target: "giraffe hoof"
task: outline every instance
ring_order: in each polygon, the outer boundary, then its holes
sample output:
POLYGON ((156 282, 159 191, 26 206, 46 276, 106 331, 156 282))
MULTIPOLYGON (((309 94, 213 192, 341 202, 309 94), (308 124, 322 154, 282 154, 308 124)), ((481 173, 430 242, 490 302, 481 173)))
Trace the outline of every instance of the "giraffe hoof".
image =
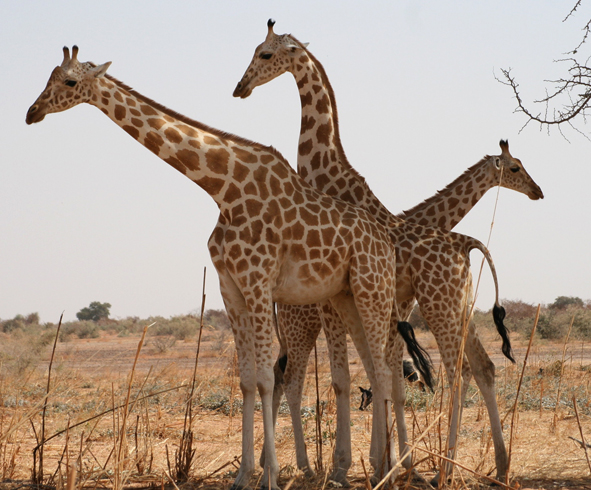
POLYGON ((252 490, 250 486, 246 485, 243 485, 234 483, 230 488, 230 490, 252 490))
POLYGON ((434 488, 439 488, 440 483, 440 473, 438 472, 434 478, 429 481, 429 484, 434 488))
POLYGON ((330 486, 334 488, 349 488, 352 486, 351 485, 347 478, 341 479, 338 480, 338 481, 331 478, 328 482, 329 486, 330 486))

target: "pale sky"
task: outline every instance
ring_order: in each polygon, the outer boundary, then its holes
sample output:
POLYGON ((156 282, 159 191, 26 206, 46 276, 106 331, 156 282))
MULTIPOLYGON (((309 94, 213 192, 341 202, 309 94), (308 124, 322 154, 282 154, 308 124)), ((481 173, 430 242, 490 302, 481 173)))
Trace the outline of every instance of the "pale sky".
MULTIPOLYGON (((591 2, 585 2, 576 16, 562 23, 574 2, 549 0, 468 2, 423 0, 385 1, 191 1, 5 1, 0 4, 0 149, 0 319, 38 311, 42 320, 56 322, 63 310, 68 321, 92 301, 110 302, 112 317, 186 314, 199 309, 204 266, 208 275, 206 308, 223 308, 217 277, 205 245, 219 215, 212 199, 200 188, 148 151, 92 106, 83 105, 62 113, 48 115, 42 123, 26 126, 25 113, 43 89, 53 68, 62 62, 62 46, 78 44, 80 61, 113 62, 108 72, 146 96, 205 124, 275 147, 295 166, 301 107, 293 78, 289 73, 258 89, 246 100, 232 98, 232 92, 266 33, 267 18, 276 19, 275 33, 292 32, 323 63, 336 94, 343 146, 352 165, 364 176, 377 196, 395 213, 410 207, 435 193, 486 154, 499 154, 498 140, 508 138, 512 155, 518 157, 545 193, 544 201, 531 201, 525 196, 502 188, 489 247, 497 268, 502 298, 547 304, 562 295, 591 299, 590 218, 591 142, 567 128, 567 142, 556 129, 549 133, 533 123, 520 132, 526 117, 516 113, 512 91, 495 80, 501 68, 512 68, 527 103, 545 95, 545 79, 563 76, 568 65, 553 63, 580 42, 581 28, 591 16, 591 2)), ((497 192, 492 189, 455 230, 487 241, 497 192)), ((490 274, 484 274, 476 304, 485 310, 495 301, 490 274)), ((471 258, 476 273, 482 257, 475 251, 471 258)))

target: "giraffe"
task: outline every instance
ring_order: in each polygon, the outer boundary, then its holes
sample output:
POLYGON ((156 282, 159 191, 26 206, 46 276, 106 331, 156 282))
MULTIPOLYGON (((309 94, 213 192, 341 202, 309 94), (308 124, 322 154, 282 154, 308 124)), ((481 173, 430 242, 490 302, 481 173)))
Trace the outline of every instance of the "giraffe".
MULTIPOLYGON (((290 35, 277 36, 273 32, 274 21, 269 20, 266 40, 256 48, 254 57, 234 92, 234 96, 247 98, 255 88, 288 71, 294 75, 299 90, 302 107, 301 131, 298 152, 298 173, 320 190, 366 208, 389 228, 399 250, 417 245, 412 238, 405 240, 400 233, 399 217, 394 217, 371 192, 364 180, 348 162, 340 140, 335 98, 324 69, 303 44, 290 35)), ((483 180, 487 180, 489 187, 500 184, 527 194, 533 199, 543 197, 540 189, 527 174, 521 163, 509 154, 507 142, 501 142, 502 156, 484 158, 480 166, 484 169, 486 163, 494 169, 489 172, 483 171, 473 184, 468 183, 468 175, 476 176, 476 166, 453 186, 405 214, 406 221, 450 231, 469 209, 487 190, 483 180), (442 223, 439 217, 454 207, 455 199, 464 207, 464 214, 457 213, 455 223, 442 223), (506 168, 514 178, 499 180, 498 173, 506 168), (425 220, 419 221, 408 218, 413 212, 426 216, 425 220), (458 196, 453 195, 453 188, 459 192, 458 196), (473 198, 473 191, 482 193, 473 198)), ((424 313, 428 312, 430 327, 436 337, 449 380, 453 379, 459 343, 459 313, 467 301, 468 296, 453 300, 448 304, 457 321, 443 322, 446 308, 440 308, 441 299, 465 290, 471 283, 470 275, 463 275, 456 270, 444 276, 445 286, 437 277, 436 270, 442 263, 426 264, 420 273, 421 279, 440 300, 434 301, 424 295, 419 298, 417 286, 403 268, 404 252, 397 257, 397 301, 402 320, 410 313, 416 296, 424 313)), ((307 473, 312 472, 306 457, 304 440, 296 426, 302 423, 297 419, 306 361, 323 322, 330 350, 335 334, 331 329, 338 329, 323 307, 323 318, 315 307, 278 306, 282 328, 293 329, 302 322, 307 326, 307 337, 300 330, 299 341, 290 343, 290 334, 283 332, 282 354, 287 356, 284 374, 278 372, 275 401, 277 405, 284 387, 292 413, 299 467, 307 473)), ((468 382, 471 376, 470 366, 477 368, 476 379, 486 401, 494 437, 498 479, 503 478, 508 465, 494 393, 494 367, 471 326, 466 349, 470 363, 463 362, 462 376, 468 382)), ((335 361, 335 352, 331 351, 333 381, 337 398, 337 406, 348 412, 348 402, 339 403, 339 395, 349 398, 349 377, 344 339, 335 344, 341 357, 335 361)), ((393 401, 395 405, 401 454, 407 440, 404 422, 404 395, 402 383, 393 385, 393 401)), ((399 381, 402 368, 401 352, 398 344, 393 350, 391 362, 395 382, 399 381)), ((450 447, 455 447, 455 429, 462 413, 456 404, 450 431, 450 447)), ((466 267, 468 258, 458 253, 457 267, 466 267)), ((337 449, 339 445, 339 427, 347 428, 347 419, 340 425, 337 418, 337 449)), ((428 260, 446 255, 434 248, 428 260)), ((460 400, 464 398, 468 383, 464 382, 460 400)), ((412 464, 409 457, 403 460, 407 468, 412 464)), ((511 355, 506 343, 504 353, 511 355)), ((347 435, 341 442, 346 446, 347 435)), ((350 451, 350 446, 341 451, 350 451)))
POLYGON ((492 156, 487 155, 434 195, 413 207, 398 214, 398 216, 406 221, 427 226, 434 226, 446 230, 452 230, 466 215, 484 195, 490 189, 496 186, 501 186, 525 194, 532 200, 544 199, 543 192, 530 176, 520 160, 511 156, 508 141, 500 140, 501 154, 492 156))
MULTIPOLYGON (((219 206, 219 219, 207 244, 218 275, 221 292, 232 327, 237 351, 244 404, 242 427, 242 461, 232 489, 246 489, 254 470, 254 397, 257 389, 262 399, 266 463, 262 478, 263 486, 277 489, 278 464, 273 439, 272 401, 273 385, 272 339, 273 333, 273 302, 306 304, 329 302, 343 320, 356 343, 369 355, 375 398, 374 413, 383 425, 374 442, 379 460, 395 464, 394 452, 387 434, 392 423, 390 394, 391 378, 385 351, 391 313, 395 308, 395 252, 386 229, 364 210, 323 194, 304 182, 275 149, 212 128, 174 112, 142 95, 106 73, 111 61, 100 65, 77 61, 78 47, 74 45, 72 53, 64 46, 62 63, 53 70, 45 88, 27 112, 26 124, 41 122, 47 114, 64 111, 84 102, 95 106, 133 138, 206 191, 219 206)), ((373 476, 379 479, 390 468, 386 465, 373 476)))

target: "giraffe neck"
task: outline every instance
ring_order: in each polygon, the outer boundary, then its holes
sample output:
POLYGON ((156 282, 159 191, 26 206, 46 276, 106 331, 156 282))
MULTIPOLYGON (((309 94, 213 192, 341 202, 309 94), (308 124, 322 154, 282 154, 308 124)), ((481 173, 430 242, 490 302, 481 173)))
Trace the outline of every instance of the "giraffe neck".
POLYGON ((437 227, 449 231, 453 229, 477 203, 489 189, 499 184, 497 174, 489 171, 490 157, 486 156, 481 161, 469 168, 459 177, 443 189, 421 203, 397 215, 406 221, 426 226, 437 227))
POLYGON ((496 174, 487 171, 488 156, 483 159, 442 190, 420 204, 394 217, 372 192, 362 176, 348 162, 340 138, 335 96, 322 64, 307 50, 292 66, 291 71, 296 80, 301 100, 302 114, 298 153, 298 171, 305 180, 321 191, 367 209, 381 222, 387 225, 397 223, 397 217, 406 221, 426 226, 436 227, 449 231, 457 225, 491 187, 498 185, 496 174))
POLYGON ((388 226, 398 221, 373 193, 364 179, 349 163, 340 140, 337 109, 333 91, 322 65, 305 49, 299 59, 292 64, 291 72, 295 77, 301 100, 302 114, 297 163, 298 172, 307 182, 320 191, 366 209, 381 223, 388 226))
POLYGON ((131 136, 171 166, 199 185, 214 199, 222 214, 230 218, 237 208, 247 206, 249 201, 255 196, 259 202, 268 200, 281 185, 280 181, 290 181, 292 189, 300 187, 299 178, 279 153, 270 148, 214 129, 180 115, 141 95, 107 74, 99 80, 99 85, 88 102, 97 107, 131 136))

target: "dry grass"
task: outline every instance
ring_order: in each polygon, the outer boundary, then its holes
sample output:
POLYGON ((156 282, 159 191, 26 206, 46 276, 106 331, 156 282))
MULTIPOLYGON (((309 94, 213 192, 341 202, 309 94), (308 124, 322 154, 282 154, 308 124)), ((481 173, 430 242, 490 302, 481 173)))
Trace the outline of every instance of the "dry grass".
MULTIPOLYGON (((147 344, 140 353, 130 382, 140 336, 123 338, 105 334, 99 338, 58 343, 54 360, 49 401, 46 409, 43 484, 55 488, 121 488, 172 485, 170 474, 174 453, 178 450, 185 424, 186 402, 194 368, 196 340, 178 341, 164 352, 147 344)), ((591 350, 579 341, 569 343, 562 363, 563 345, 535 341, 525 371, 514 424, 511 470, 512 486, 544 488, 591 488, 590 472, 583 448, 568 437, 591 440, 591 398, 589 393, 591 350), (577 401, 578 420, 572 399, 577 401), (556 407, 558 387, 561 397, 556 407)), ((218 331, 204 330, 192 414, 192 447, 194 455, 188 481, 179 486, 195 488, 225 489, 230 487, 239 464, 241 433, 241 399, 231 336, 222 337, 218 331)), ((16 488, 32 482, 33 450, 37 443, 47 381, 49 354, 46 359, 18 370, 7 364, 0 366, 0 469, 3 488, 16 488)), ((465 469, 455 470, 451 488, 479 488, 487 482, 474 474, 494 476, 494 458, 485 407, 472 382, 463 418, 457 460, 465 469)), ((440 388, 432 396, 410 387, 408 391, 407 422, 412 441, 426 429, 444 408, 444 415, 421 441, 415 455, 420 473, 430 477, 440 462, 437 456, 445 446, 447 391, 440 388)), ((366 488, 363 465, 368 466, 371 414, 358 411, 357 385, 368 385, 354 349, 350 349, 352 388, 352 425, 353 465, 349 473, 354 487, 366 488)), ((320 473, 315 481, 306 481, 297 470, 288 412, 285 406, 280 413, 276 442, 281 471, 280 486, 301 489, 325 488, 324 475, 320 473)), ((337 422, 325 342, 318 343, 318 381, 323 410, 321 425, 324 463, 329 462, 337 422)), ((495 337, 485 331, 482 338, 497 365, 497 392, 502 417, 512 409, 522 367, 505 364, 495 337)), ((310 460, 315 460, 316 391, 312 357, 302 406, 310 460)), ((255 414, 256 452, 262 449, 262 418, 259 410, 255 414)), ((527 339, 515 342, 517 359, 523 360, 527 339)), ((438 357, 426 333, 418 340, 429 348, 437 366, 438 357)), ((505 435, 508 442, 511 415, 505 419, 505 435)))

